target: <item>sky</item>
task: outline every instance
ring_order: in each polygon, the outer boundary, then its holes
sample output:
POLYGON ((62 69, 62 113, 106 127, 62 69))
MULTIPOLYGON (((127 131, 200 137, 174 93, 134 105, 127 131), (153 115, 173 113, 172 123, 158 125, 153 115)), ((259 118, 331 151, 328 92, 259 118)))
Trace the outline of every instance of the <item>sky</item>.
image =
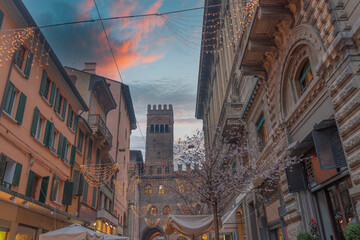
MULTIPOLYGON (((189 135, 196 129, 201 128, 202 122, 195 119, 195 109, 200 50, 202 18, 203 9, 176 14, 136 18, 127 18, 103 21, 116 60, 124 83, 129 85, 139 129, 133 131, 131 137, 131 149, 145 150, 146 118, 147 104, 173 104, 175 122, 174 139, 189 135)), ((102 28, 101 22, 97 22, 77 24, 43 29, 45 36, 63 65, 83 69, 85 62, 97 62, 96 73, 115 80, 120 80, 102 28)), ((26 6, 39 26, 68 22, 99 18, 93 0, 23 0, 26 6)), ((203 6, 205 0, 95 0, 102 18, 166 12, 203 6)))

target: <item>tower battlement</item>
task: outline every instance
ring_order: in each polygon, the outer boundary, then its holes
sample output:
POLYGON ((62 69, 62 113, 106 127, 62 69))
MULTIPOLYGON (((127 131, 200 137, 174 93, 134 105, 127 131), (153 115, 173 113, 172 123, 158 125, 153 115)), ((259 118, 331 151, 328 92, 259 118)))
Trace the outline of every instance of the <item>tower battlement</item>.
POLYGON ((148 107, 147 112, 148 110, 148 114, 173 114, 173 109, 172 104, 166 105, 168 104, 150 105, 149 103, 148 107))

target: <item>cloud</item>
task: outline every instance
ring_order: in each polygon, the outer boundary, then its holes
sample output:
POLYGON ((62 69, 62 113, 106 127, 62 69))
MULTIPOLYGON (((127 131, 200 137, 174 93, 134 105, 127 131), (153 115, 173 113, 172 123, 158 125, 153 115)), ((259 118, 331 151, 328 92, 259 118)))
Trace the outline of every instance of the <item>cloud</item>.
POLYGON ((94 0, 83 0, 83 1, 78 3, 76 7, 77 11, 78 11, 77 18, 79 20, 85 20, 89 18, 90 16, 90 12, 94 7, 94 0))

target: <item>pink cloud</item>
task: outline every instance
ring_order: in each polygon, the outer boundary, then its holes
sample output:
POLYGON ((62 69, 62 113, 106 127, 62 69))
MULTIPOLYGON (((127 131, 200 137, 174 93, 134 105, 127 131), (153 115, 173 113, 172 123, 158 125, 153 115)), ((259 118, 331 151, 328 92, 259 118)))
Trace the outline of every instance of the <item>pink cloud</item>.
POLYGON ((79 15, 77 16, 79 20, 84 20, 89 18, 90 16, 90 12, 93 8, 94 7, 94 3, 93 0, 84 0, 77 5, 78 12, 79 10, 79 15))

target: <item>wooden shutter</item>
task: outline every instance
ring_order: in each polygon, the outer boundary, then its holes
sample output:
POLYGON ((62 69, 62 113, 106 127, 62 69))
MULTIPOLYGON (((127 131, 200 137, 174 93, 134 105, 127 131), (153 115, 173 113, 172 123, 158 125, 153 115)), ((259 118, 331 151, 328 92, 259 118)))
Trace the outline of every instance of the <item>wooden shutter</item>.
POLYGON ((49 133, 48 140, 48 147, 54 150, 53 148, 55 147, 53 142, 54 130, 54 123, 50 123, 49 133))
POLYGON ((15 87, 13 83, 12 82, 8 82, 6 89, 5 94, 3 105, 3 107, 4 111, 10 114, 10 109, 12 105, 12 100, 14 96, 15 92, 15 87))
POLYGON ((3 181, 4 176, 6 168, 7 163, 6 158, 7 160, 7 156, 5 154, 1 153, 0 158, 0 185, 2 180, 3 181))
POLYGON ((69 103, 68 113, 67 118, 67 126, 71 127, 72 117, 72 107, 69 103))
POLYGON ((41 83, 40 88, 40 93, 43 97, 45 92, 45 87, 47 79, 47 75, 48 75, 46 70, 44 69, 43 71, 41 83))
POLYGON ((64 205, 71 205, 72 203, 72 195, 73 191, 74 183, 69 181, 65 181, 64 186, 64 190, 63 194, 62 203, 64 205))
POLYGON ((57 189, 58 191, 59 179, 58 177, 55 173, 52 181, 52 184, 50 196, 50 200, 55 201, 56 199, 57 189))
POLYGON ((57 87, 56 91, 55 106, 54 107, 55 111, 59 113, 58 110, 59 106, 60 102, 59 104, 60 98, 60 89, 58 88, 57 87))
POLYGON ((85 181, 84 180, 83 187, 83 201, 86 202, 87 202, 88 192, 88 183, 85 181))
POLYGON ((47 202, 46 201, 48 186, 49 180, 49 176, 45 176, 47 177, 43 177, 42 180, 40 192, 39 201, 43 203, 47 202))
POLYGON ((35 174, 34 172, 30 170, 29 172, 28 183, 27 182, 26 196, 31 197, 31 196, 33 189, 34 182, 35 178, 35 174))
POLYGON ((71 149, 71 153, 69 165, 72 167, 74 167, 76 152, 76 146, 74 145, 72 145, 71 149))
POLYGON ((40 113, 39 109, 36 106, 35 108, 33 118, 31 129, 30 133, 34 138, 36 134, 38 121, 39 121, 40 113))
POLYGON ((63 105, 61 117, 64 119, 65 119, 67 105, 67 101, 66 98, 64 98, 63 103, 63 105))
POLYGON ((92 207, 94 207, 95 209, 96 203, 97 189, 94 185, 93 189, 92 200, 92 207))
POLYGON ((61 157, 64 161, 65 159, 66 150, 67 144, 67 139, 64 135, 63 137, 62 150, 61 155, 61 157))
POLYGON ((80 176, 80 172, 78 170, 74 170, 73 173, 73 180, 74 184, 73 193, 75 195, 79 195, 79 190, 80 176))
POLYGON ((49 147, 49 139, 50 141, 49 137, 51 128, 51 122, 48 120, 47 119, 46 125, 44 137, 43 144, 47 147, 49 147))
POLYGON ((58 145, 57 154, 60 158, 62 155, 62 149, 63 141, 63 137, 62 133, 59 133, 59 138, 58 145))
POLYGON ((53 106, 55 96, 56 86, 55 82, 52 82, 51 92, 49 102, 50 105, 53 106))
POLYGON ((294 164, 293 165, 286 168, 286 174, 289 191, 291 193, 307 190, 307 180, 304 167, 302 162, 294 164))
POLYGON ((19 186, 20 179, 21 175, 22 167, 22 163, 21 165, 18 161, 16 164, 15 171, 12 183, 12 185, 17 186, 19 186))
POLYGON ((19 101, 17 111, 15 118, 16 122, 21 125, 22 123, 25 109, 26 103, 27 98, 25 94, 21 92, 19 99, 19 101))
POLYGON ((80 174, 79 186, 78 191, 78 195, 81 196, 83 195, 84 184, 85 180, 82 174, 80 174))
POLYGON ((0 29, 1 29, 2 24, 4 16, 4 14, 0 9, 0 29))
POLYGON ((33 60, 34 54, 29 50, 28 52, 27 59, 24 71, 24 74, 26 78, 29 78, 30 73, 33 60))
POLYGON ((335 121, 336 120, 327 120, 327 124, 322 124, 314 126, 312 133, 313 138, 316 151, 320 166, 322 170, 329 169, 347 167, 346 159, 345 156, 341 141, 335 121))
POLYGON ((74 117, 74 121, 73 130, 76 134, 78 122, 78 116, 75 112, 74 117))

